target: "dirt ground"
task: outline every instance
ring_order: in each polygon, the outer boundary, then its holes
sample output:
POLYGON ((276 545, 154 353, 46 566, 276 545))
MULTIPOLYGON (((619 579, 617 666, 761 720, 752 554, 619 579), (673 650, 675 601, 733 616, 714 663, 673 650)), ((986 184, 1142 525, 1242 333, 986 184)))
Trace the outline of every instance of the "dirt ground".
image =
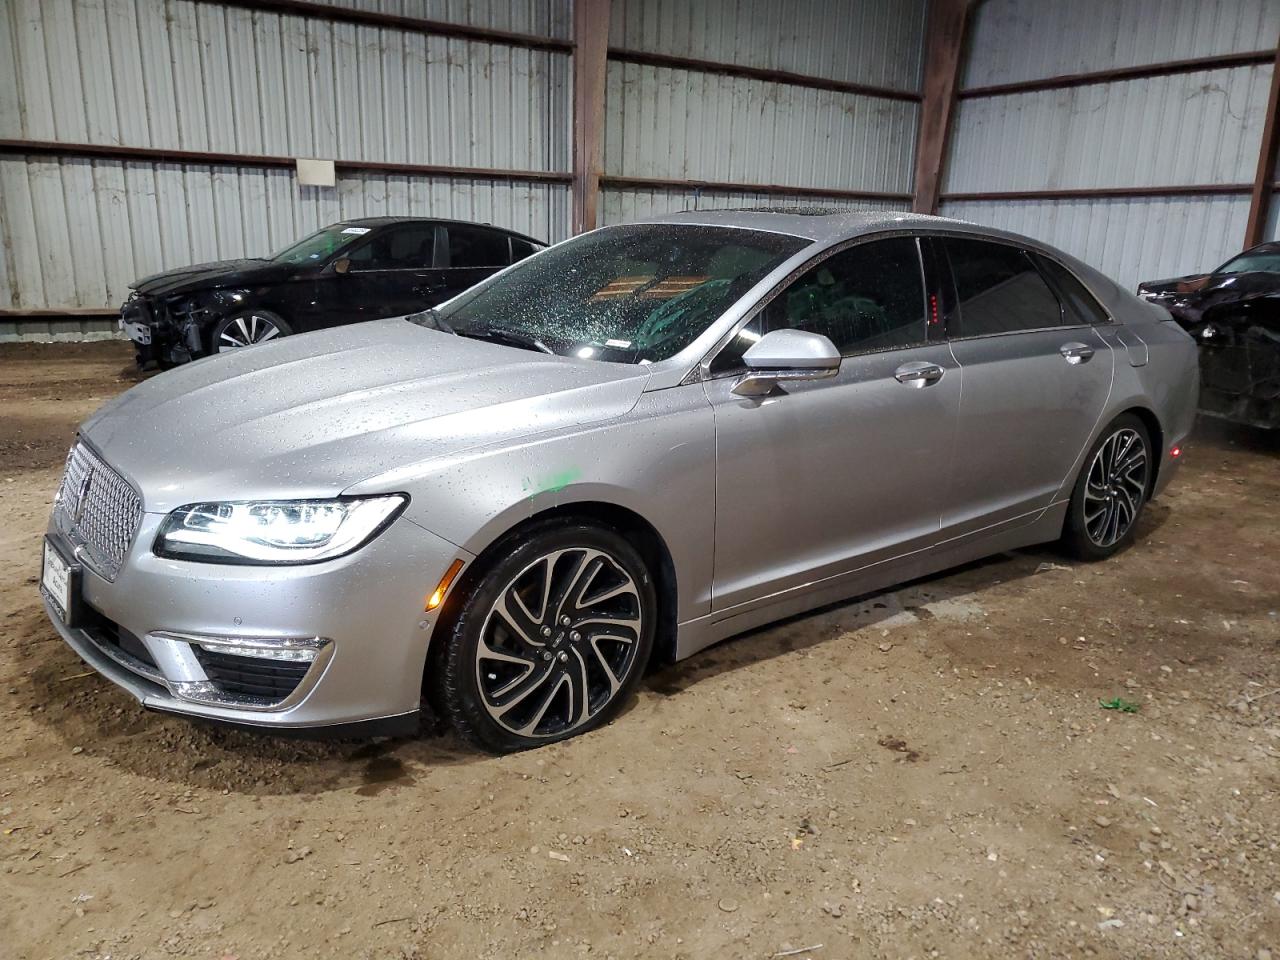
POLYGON ((0 347, 0 767, 0 956, 17 958, 176 957, 630 958, 911 957, 1280 957, 1280 438, 1212 425, 1202 426, 1173 489, 1147 511, 1138 545, 1107 563, 1075 566, 1048 549, 1019 552, 741 637, 650 676, 635 703, 610 727, 565 744, 502 759, 475 754, 446 733, 383 743, 304 743, 222 730, 145 712, 127 695, 86 669, 46 623, 36 595, 40 536, 75 423, 132 382, 122 343, 0 347), (1139 705, 1135 714, 1101 708, 1117 696, 1139 705))

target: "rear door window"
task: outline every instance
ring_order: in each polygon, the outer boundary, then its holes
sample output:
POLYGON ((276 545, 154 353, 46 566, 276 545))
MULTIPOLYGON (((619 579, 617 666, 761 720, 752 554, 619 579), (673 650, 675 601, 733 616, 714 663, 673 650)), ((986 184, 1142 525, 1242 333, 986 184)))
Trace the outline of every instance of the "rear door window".
POLYGON ((959 336, 971 337, 1056 327, 1063 324, 1063 311, 1060 302, 1028 254, 1014 246, 978 240, 946 238, 944 242, 951 265, 959 306, 959 336))
POLYGON ((450 225, 448 229, 450 252, 450 266, 456 268, 499 267, 510 263, 511 253, 507 235, 495 230, 476 227, 450 225))

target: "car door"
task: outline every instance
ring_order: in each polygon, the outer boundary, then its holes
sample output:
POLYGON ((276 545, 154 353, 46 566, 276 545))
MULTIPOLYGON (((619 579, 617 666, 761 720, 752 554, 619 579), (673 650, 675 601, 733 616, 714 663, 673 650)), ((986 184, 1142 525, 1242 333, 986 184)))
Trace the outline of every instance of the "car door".
POLYGON ((1054 501, 1092 437, 1109 395, 1113 373, 1113 352, 1104 338, 1072 308, 1065 306, 1032 257, 1016 245, 979 239, 947 237, 936 241, 953 277, 956 309, 947 319, 951 348, 963 379, 955 457, 943 526, 948 536, 960 535, 997 524, 1030 522, 1054 501))
POLYGON ((910 552, 937 541, 942 507, 942 483, 949 470, 960 391, 958 370, 937 324, 932 324, 917 239, 902 236, 855 244, 817 261, 781 288, 705 367, 705 389, 715 412, 717 461, 713 609, 721 610, 910 552), (744 350, 768 331, 787 327, 823 334, 832 340, 845 358, 836 377, 791 385, 761 399, 734 395, 744 350))
POLYGON ((445 230, 447 237, 447 268, 444 272, 444 285, 439 298, 440 302, 462 292, 511 263, 512 254, 508 234, 495 228, 466 224, 448 224, 445 230))
POLYGON ((346 272, 329 272, 326 287, 330 294, 322 326, 404 315, 420 311, 431 304, 431 287, 443 285, 435 263, 437 225, 429 221, 409 221, 380 228, 340 259, 346 261, 346 272))

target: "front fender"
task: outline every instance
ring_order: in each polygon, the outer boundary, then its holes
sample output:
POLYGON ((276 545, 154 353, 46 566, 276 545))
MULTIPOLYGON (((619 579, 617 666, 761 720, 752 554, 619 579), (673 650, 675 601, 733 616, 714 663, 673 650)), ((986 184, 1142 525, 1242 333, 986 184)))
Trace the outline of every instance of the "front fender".
POLYGON ((643 394, 634 411, 626 417, 516 443, 476 450, 450 459, 424 464, 422 474, 400 486, 412 495, 406 517, 471 554, 479 555, 512 529, 546 511, 579 503, 619 507, 644 519, 665 542, 676 570, 680 621, 709 612, 714 532, 715 453, 713 415, 699 384, 643 394))

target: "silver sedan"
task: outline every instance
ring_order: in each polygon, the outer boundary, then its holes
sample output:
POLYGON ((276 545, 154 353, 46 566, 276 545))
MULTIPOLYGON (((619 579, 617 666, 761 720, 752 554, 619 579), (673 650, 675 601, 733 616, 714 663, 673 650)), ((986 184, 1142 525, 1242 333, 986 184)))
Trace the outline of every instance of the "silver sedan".
POLYGON ((619 710, 653 658, 681 659, 733 633, 1011 548, 1058 540, 1081 559, 1104 559, 1131 542, 1143 505, 1171 481, 1197 405, 1196 346, 1167 316, 1080 262, 1033 240, 943 219, 891 214, 741 211, 691 213, 591 232, 539 253, 429 313, 309 334, 165 373, 127 391, 82 424, 48 525, 41 589, 53 625, 83 658, 150 708, 264 728, 389 733, 413 727, 425 696, 471 742, 499 752, 555 741, 603 724, 619 710))

